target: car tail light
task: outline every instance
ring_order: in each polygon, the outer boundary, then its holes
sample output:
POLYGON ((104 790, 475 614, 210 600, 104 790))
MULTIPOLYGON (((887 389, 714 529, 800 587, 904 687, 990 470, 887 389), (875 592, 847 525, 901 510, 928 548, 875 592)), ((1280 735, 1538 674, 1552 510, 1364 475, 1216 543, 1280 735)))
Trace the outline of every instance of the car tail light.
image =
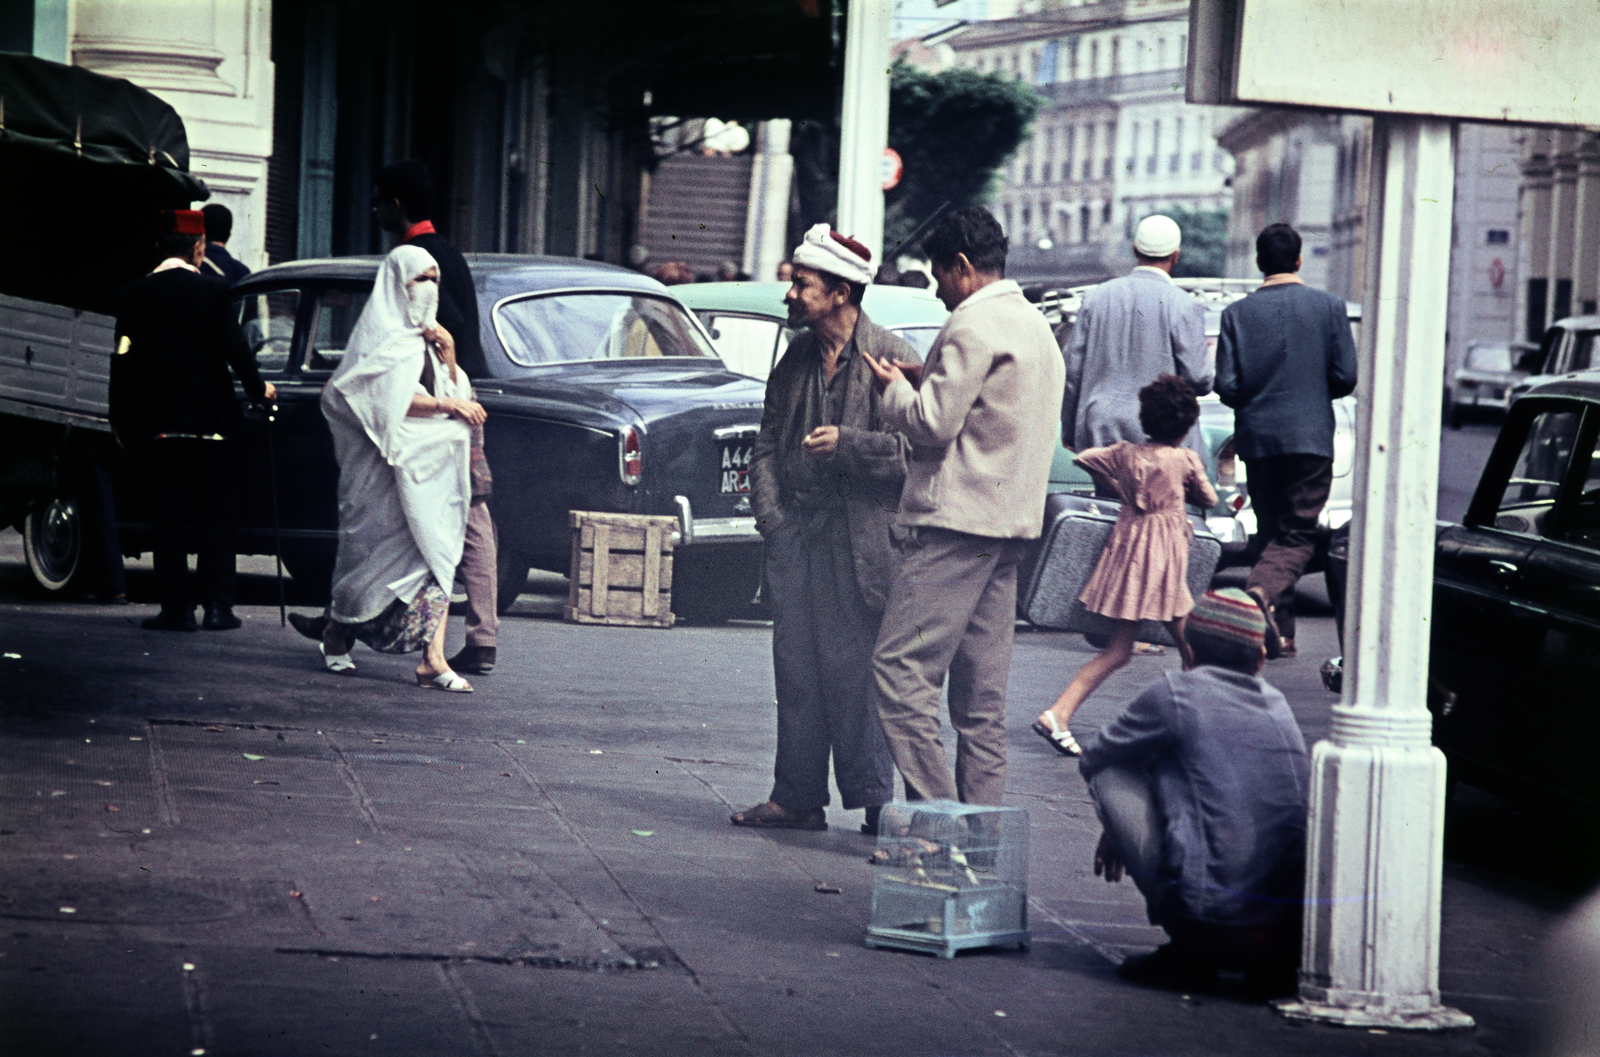
POLYGON ((635 486, 640 482, 642 475, 642 445, 639 431, 631 425, 621 432, 618 437, 619 473, 624 485, 635 486))
POLYGON ((1229 504, 1235 513, 1243 509, 1246 502, 1246 496, 1241 493, 1235 495, 1232 499, 1229 504))

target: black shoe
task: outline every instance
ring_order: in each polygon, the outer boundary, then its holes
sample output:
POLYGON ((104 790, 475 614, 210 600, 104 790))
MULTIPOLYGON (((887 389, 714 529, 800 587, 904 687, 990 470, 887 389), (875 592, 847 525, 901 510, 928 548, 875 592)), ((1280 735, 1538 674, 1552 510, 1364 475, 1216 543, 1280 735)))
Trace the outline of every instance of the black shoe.
POLYGON ((193 632, 199 630, 192 610, 171 610, 163 609, 158 615, 148 618, 141 622, 141 627, 146 630, 193 632))
POLYGON ((1215 965, 1195 957, 1175 943, 1168 943, 1149 955, 1130 957, 1116 970, 1118 976, 1129 981, 1156 988, 1189 992, 1206 992, 1217 984, 1217 970, 1215 965))
POLYGON ((287 614, 287 620, 290 626, 304 636, 315 641, 321 641, 327 626, 328 619, 325 614, 309 617, 299 613, 292 612, 287 614))
POLYGON ((242 622, 233 612, 231 606, 207 606, 201 626, 207 630, 230 630, 237 629, 242 626, 242 622))
POLYGON ((882 808, 880 804, 865 807, 865 818, 860 830, 862 834, 877 837, 882 808))
POLYGON ((448 661, 450 668, 456 671, 471 674, 488 674, 494 669, 496 661, 496 647, 482 647, 466 645, 448 661))

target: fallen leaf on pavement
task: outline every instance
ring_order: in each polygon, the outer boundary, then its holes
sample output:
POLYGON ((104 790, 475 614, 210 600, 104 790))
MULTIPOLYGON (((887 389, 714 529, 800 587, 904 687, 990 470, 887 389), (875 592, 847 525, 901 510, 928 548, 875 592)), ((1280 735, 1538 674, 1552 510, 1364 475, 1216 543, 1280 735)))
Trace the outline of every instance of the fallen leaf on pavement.
POLYGON ((242 753, 243 757, 247 760, 254 761, 260 761, 265 759, 264 756, 247 753, 242 753))
POLYGON ((119 812, 120 808, 114 804, 108 803, 104 806, 107 812, 119 812))
POLYGON ((210 732, 224 732, 224 727, 212 725, 202 726, 202 730, 210 732))
POLYGON ((653 836, 656 831, 650 830, 642 830, 636 829, 631 831, 635 835, 645 837, 653 836))
POLYGON ((814 886, 814 891, 818 893, 829 894, 841 894, 841 888, 837 885, 826 883, 819 883, 814 886))

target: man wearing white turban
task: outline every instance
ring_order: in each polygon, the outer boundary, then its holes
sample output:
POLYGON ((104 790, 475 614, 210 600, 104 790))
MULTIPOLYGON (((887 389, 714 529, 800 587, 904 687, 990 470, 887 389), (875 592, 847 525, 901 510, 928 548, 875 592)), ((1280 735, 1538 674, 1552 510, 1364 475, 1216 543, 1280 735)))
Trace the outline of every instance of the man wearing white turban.
POLYGON ((766 544, 766 582, 774 614, 773 653, 778 722, 774 785, 768 801, 731 816, 735 825, 774 828, 825 829, 830 751, 843 808, 866 808, 866 829, 875 833, 879 807, 893 799, 893 766, 876 711, 870 660, 893 567, 890 534, 905 474, 907 443, 880 418, 881 399, 868 366, 869 357, 920 363, 911 345, 874 324, 859 307, 872 274, 868 249, 820 223, 811 229, 794 255, 793 282, 785 297, 791 326, 803 327, 769 377, 762 422, 749 465, 753 510, 766 544))
POLYGON ((486 417, 483 408, 470 398, 470 383, 454 362, 453 340, 436 322, 439 271, 433 257, 418 247, 402 244, 382 262, 370 298, 351 335, 340 364, 323 391, 321 406, 331 432, 339 467, 339 539, 331 599, 324 621, 295 620, 296 628, 309 635, 321 624, 321 647, 329 670, 351 671, 350 639, 362 641, 382 652, 427 651, 416 672, 418 685, 459 692, 473 688, 446 663, 443 647, 444 622, 449 603, 448 590, 461 557, 471 494, 469 475, 470 429, 486 417))
MULTIPOLYGON (((1170 274, 1180 252, 1181 232, 1176 223, 1162 214, 1143 218, 1135 232, 1134 249, 1137 264, 1130 274, 1099 285, 1084 298, 1065 351, 1066 383, 1061 415, 1064 444, 1073 451, 1128 441, 1141 444, 1146 439, 1139 421, 1139 390, 1164 373, 1174 373, 1188 381, 1199 396, 1211 391, 1213 373, 1204 332, 1204 308, 1172 282, 1170 274)), ((1205 456, 1198 429, 1194 429, 1184 444, 1205 456)))

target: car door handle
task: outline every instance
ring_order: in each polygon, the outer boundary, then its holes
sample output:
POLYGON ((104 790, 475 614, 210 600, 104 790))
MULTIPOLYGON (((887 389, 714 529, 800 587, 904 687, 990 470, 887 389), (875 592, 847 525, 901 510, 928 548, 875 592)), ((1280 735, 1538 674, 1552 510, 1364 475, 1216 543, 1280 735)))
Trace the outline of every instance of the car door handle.
POLYGON ((1519 572, 1519 566, 1512 562, 1501 560, 1488 560, 1488 566, 1498 580, 1508 581, 1516 577, 1519 572))

